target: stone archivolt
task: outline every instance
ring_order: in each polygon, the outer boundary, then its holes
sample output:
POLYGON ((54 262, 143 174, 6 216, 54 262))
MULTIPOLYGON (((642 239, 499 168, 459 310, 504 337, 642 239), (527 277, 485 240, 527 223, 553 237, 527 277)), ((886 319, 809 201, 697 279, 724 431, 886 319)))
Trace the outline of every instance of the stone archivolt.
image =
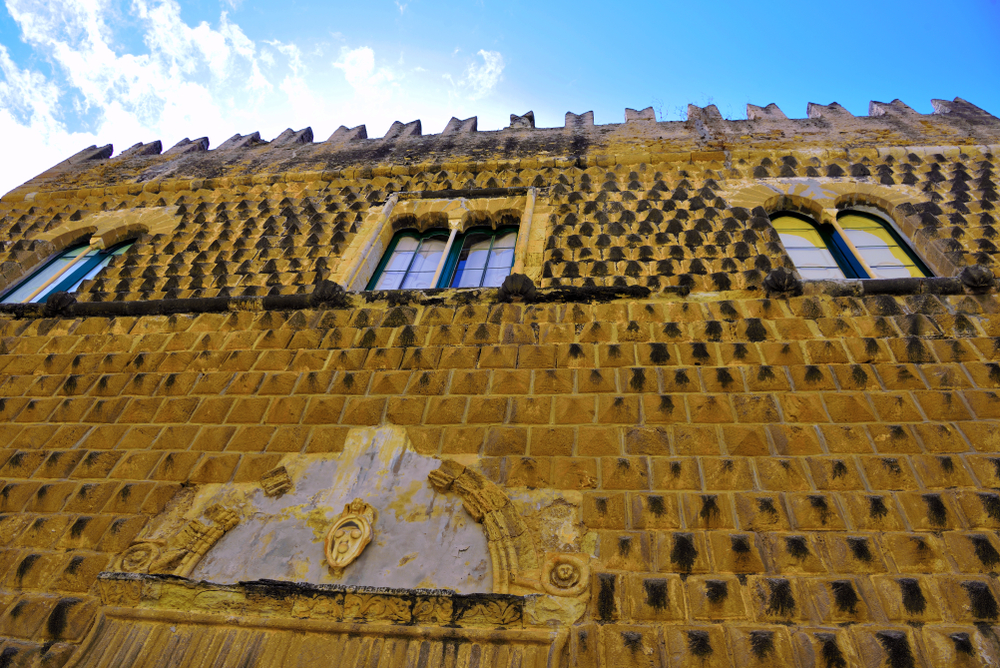
POLYGON ((167 574, 183 577, 189 576, 201 559, 224 534, 238 524, 239 519, 236 513, 219 505, 212 505, 203 514, 213 522, 207 525, 195 520, 191 520, 182 526, 179 532, 164 540, 147 540, 135 542, 124 551, 116 562, 116 570, 132 573, 167 574))

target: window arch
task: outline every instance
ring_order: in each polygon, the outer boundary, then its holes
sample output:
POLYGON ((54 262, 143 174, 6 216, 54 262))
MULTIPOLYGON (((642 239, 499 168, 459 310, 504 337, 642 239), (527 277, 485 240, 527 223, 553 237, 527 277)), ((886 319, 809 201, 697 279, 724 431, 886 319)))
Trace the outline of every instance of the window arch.
POLYGON ((128 240, 104 250, 84 244, 76 245, 54 256, 0 299, 0 303, 44 303, 50 295, 60 291, 75 292, 83 282, 94 277, 109 264, 113 257, 123 254, 135 244, 134 240, 128 240))
POLYGON ((377 290, 485 287, 499 287, 513 267, 518 227, 504 226, 494 230, 488 227, 474 227, 457 236, 449 243, 449 231, 437 229, 422 233, 411 230, 399 231, 392 239, 366 290, 377 290))
POLYGON ((821 223, 799 213, 783 211, 772 214, 771 221, 792 261, 804 279, 877 278, 923 277, 932 275, 925 265, 909 248, 890 225, 876 216, 856 211, 846 211, 839 214, 835 224, 821 223))

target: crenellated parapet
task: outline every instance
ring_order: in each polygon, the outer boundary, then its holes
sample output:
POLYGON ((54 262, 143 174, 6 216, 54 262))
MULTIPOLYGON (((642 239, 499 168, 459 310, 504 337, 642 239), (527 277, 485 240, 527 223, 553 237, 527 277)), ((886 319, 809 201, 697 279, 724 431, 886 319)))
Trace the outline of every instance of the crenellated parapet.
POLYGON ((287 129, 269 141, 258 132, 234 135, 213 148, 208 138, 184 139, 164 152, 160 141, 137 144, 114 156, 112 145, 86 148, 17 189, 25 193, 107 182, 104 170, 88 175, 96 166, 111 165, 119 183, 141 183, 154 180, 284 172, 322 171, 360 165, 406 165, 447 160, 516 160, 523 156, 586 159, 610 155, 761 150, 776 150, 794 143, 797 150, 974 145, 991 145, 1000 142, 1000 120, 962 98, 932 101, 933 113, 923 115, 901 101, 870 102, 868 116, 855 116, 838 103, 807 105, 805 118, 790 118, 776 105, 747 105, 746 120, 727 120, 715 105, 688 105, 685 121, 659 121, 653 108, 625 110, 623 123, 595 124, 593 111, 578 114, 568 111, 562 128, 537 127, 534 113, 511 114, 509 126, 499 130, 480 131, 477 117, 451 119, 440 134, 424 134, 420 120, 394 122, 382 137, 369 137, 366 126, 340 127, 325 141, 316 141, 311 128, 287 129))

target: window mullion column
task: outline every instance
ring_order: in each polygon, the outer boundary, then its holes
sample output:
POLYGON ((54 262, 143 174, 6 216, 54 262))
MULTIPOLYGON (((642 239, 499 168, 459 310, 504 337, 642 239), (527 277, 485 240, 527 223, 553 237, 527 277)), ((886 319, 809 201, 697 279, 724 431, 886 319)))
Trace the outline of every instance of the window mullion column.
POLYGON ((853 254, 857 262, 861 265, 871 278, 877 278, 876 274, 847 235, 837 220, 835 215, 831 215, 830 220, 831 224, 844 243, 850 250, 853 254))
POLYGON ((86 257, 91 252, 99 248, 99 244, 92 244, 81 251, 75 258, 60 269, 47 280, 24 299, 21 303, 28 303, 54 283, 86 257))
POLYGON ((431 289, 436 288, 441 275, 445 266, 458 231, 456 226, 452 226, 448 240, 440 259, 431 283, 431 289))

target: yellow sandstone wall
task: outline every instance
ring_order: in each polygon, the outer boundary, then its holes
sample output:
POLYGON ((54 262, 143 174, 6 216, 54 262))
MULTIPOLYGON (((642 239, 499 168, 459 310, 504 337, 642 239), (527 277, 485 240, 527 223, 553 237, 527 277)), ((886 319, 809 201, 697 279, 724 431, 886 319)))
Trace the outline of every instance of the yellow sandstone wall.
MULTIPOLYGON (((1000 303, 987 280, 959 272, 972 265, 996 271, 997 119, 920 117, 895 107, 872 118, 726 122, 696 108, 686 125, 643 121, 554 132, 516 128, 442 149, 442 136, 326 142, 295 163, 280 146, 246 147, 228 162, 211 151, 66 163, 0 200, 6 247, 1 271, 8 286, 39 260, 79 239, 140 237, 136 247, 80 290, 77 304, 5 309, 0 329, 0 665, 192 665, 213 655, 224 665, 293 665, 335 656, 362 656, 389 666, 409 663, 631 666, 974 666, 1000 661, 997 569, 1000 564, 1000 303), (447 474, 411 492, 463 495, 448 511, 515 555, 508 574, 491 551, 492 588, 471 588, 469 599, 409 590, 384 594, 378 609, 351 601, 351 590, 324 609, 315 589, 283 594, 189 580, 101 576, 122 569, 121 553, 155 527, 228 521, 209 505, 259 490, 263 474, 284 465, 292 474, 337 458, 379 429, 447 474), (401 193, 440 191, 440 198, 472 197, 485 188, 493 198, 534 198, 524 266, 538 294, 501 303, 497 290, 309 296, 323 280, 344 280, 382 224, 386 200, 401 193), (791 293, 764 287, 772 269, 792 268, 766 215, 789 207, 822 218, 858 205, 893 218, 939 278, 929 280, 812 282, 791 293), (584 593, 545 595, 545 558, 570 552, 587 580, 584 593), (496 512, 508 518, 503 538, 490 533, 496 512), (590 152, 571 153, 574 135, 590 152)), ((317 534, 306 548, 321 556, 324 523, 341 509, 318 507, 298 518, 317 534)), ((265 501, 253 507, 230 503, 244 525, 265 501)), ((407 521, 404 503, 379 510, 407 521)))

